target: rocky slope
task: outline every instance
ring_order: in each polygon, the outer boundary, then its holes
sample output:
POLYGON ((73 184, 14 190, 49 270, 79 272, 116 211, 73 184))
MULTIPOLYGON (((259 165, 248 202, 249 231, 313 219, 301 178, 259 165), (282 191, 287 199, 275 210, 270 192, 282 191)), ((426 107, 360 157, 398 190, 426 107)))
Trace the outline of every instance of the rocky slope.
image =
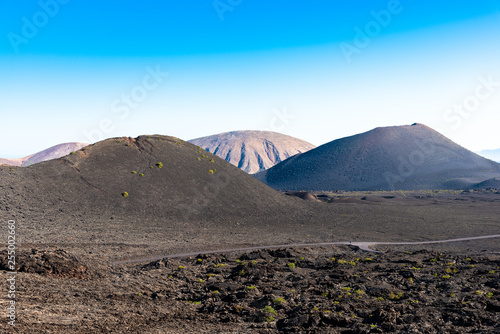
POLYGON ((188 141, 203 148, 222 158, 241 169, 251 174, 267 169, 284 160, 297 154, 305 152, 315 147, 314 145, 296 138, 274 132, 266 131, 234 131, 195 139, 188 141))
POLYGON ((478 183, 500 176, 500 165, 463 148, 437 132, 422 124, 414 124, 410 126, 398 126, 378 128, 364 133, 330 142, 300 155, 292 157, 269 169, 256 175, 256 177, 270 186, 282 190, 364 190, 425 189, 463 189, 476 187, 478 183))

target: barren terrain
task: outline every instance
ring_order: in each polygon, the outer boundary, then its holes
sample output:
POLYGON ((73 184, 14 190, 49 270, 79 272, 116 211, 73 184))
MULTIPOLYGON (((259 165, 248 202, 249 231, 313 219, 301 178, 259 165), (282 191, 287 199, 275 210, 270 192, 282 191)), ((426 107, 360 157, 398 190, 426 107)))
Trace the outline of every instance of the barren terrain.
MULTIPOLYGON (((449 332, 498 332, 499 275, 499 239, 474 240, 456 243, 419 245, 377 245, 373 247, 383 253, 366 252, 355 246, 360 242, 414 242, 500 234, 500 192, 494 189, 357 192, 280 193, 212 154, 173 137, 144 136, 137 138, 117 138, 90 146, 63 158, 26 167, 0 167, 0 206, 3 223, 12 218, 16 222, 17 258, 17 333, 83 333, 87 332, 132 333, 223 333, 310 332, 341 333, 405 331, 431 333, 439 329, 449 332), (209 253, 213 251, 250 247, 323 242, 352 242, 351 246, 332 246, 209 253), (160 259, 123 264, 117 262, 150 257, 160 259), (166 257, 183 253, 201 254, 174 258, 166 257)), ((3 282, 7 278, 5 250, 0 257, 0 275, 3 282)), ((4 320, 0 325, 3 332, 11 329, 4 320)), ((2 299, 2 307, 5 311, 8 299, 2 299)))

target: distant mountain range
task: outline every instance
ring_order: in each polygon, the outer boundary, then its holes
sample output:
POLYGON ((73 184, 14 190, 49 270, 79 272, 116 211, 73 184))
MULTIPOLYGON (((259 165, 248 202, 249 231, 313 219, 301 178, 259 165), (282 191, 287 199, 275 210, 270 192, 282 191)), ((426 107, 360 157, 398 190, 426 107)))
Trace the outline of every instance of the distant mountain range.
POLYGON ((34 154, 27 156, 23 158, 13 159, 4 159, 0 158, 0 165, 5 164, 3 165, 21 166, 25 167, 33 164, 62 157, 89 145, 90 144, 74 142, 72 143, 65 143, 54 146, 34 154))
POLYGON ((202 148, 222 158, 248 173, 252 174, 269 168, 286 159, 299 153, 303 153, 315 147, 315 146, 305 141, 289 136, 274 132, 266 131, 234 131, 190 140, 189 142, 202 148))
POLYGON ((361 190, 448 189, 463 189, 479 187, 500 187, 500 164, 484 158, 460 146, 427 126, 416 123, 410 126, 397 126, 377 128, 368 132, 332 141, 302 154, 294 156, 265 171, 256 174, 257 178, 277 190, 348 190, 352 191, 361 190))
POLYGON ((500 162, 500 149, 495 149, 497 150, 484 150, 476 153, 488 159, 498 162, 500 162))

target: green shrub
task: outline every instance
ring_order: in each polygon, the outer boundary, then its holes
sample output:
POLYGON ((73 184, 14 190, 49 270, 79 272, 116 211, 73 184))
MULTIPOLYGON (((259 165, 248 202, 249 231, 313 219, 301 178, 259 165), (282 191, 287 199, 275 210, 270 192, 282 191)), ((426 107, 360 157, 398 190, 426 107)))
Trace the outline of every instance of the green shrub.
POLYGON ((140 173, 139 176, 142 176, 140 177, 144 176, 144 173, 140 173))
POLYGON ((261 310, 266 313, 270 313, 276 315, 277 315, 277 311, 272 307, 270 306, 266 306, 261 310))
POLYGON ((122 195, 124 197, 128 197, 129 196, 128 192, 123 192, 122 195))
POLYGON ((295 263, 288 263, 287 266, 292 269, 295 268, 295 263))
POLYGON ((285 300, 284 298, 277 298, 273 300, 274 303, 278 305, 282 304, 286 301, 285 300))
POLYGON ((163 166, 162 162, 158 162, 157 164, 156 162, 156 166, 159 168, 162 168, 163 166))
POLYGON ((134 174, 138 173, 135 171, 130 172, 133 174, 134 174))
POLYGON ((214 170, 210 170, 208 171, 210 174, 214 174, 214 170))

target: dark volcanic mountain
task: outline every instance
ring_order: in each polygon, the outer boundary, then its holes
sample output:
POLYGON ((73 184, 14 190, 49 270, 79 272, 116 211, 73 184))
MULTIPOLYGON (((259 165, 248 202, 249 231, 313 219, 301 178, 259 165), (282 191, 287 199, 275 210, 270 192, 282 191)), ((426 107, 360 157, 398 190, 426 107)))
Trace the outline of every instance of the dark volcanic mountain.
POLYGON ((296 138, 274 132, 266 131, 234 131, 195 139, 188 141, 211 152, 241 169, 251 174, 267 169, 286 159, 299 153, 305 152, 315 147, 314 145, 296 138))
POLYGON ((268 170, 257 174, 256 177, 275 189, 286 190, 368 190, 455 189, 474 188, 479 183, 500 176, 500 165, 463 148, 437 132, 422 124, 414 124, 410 126, 398 126, 378 128, 364 133, 330 142, 308 152, 290 158, 268 170))
POLYGON ((15 166, 23 166, 23 167, 45 161, 59 158, 69 154, 74 151, 76 151, 90 144, 83 143, 74 142, 70 143, 65 143, 53 146, 49 148, 34 154, 27 156, 23 158, 15 159, 4 159, 0 158, 0 164, 3 164, 15 166))
MULTIPOLYGON (((151 217, 179 221, 228 221, 251 216, 258 217, 268 215, 272 212, 277 216, 292 209, 298 203, 263 184, 254 178, 214 155, 191 144, 173 137, 157 136, 141 136, 136 139, 128 138, 109 139, 86 147, 65 157, 36 164, 25 168, 3 169, 2 180, 15 188, 12 192, 25 206, 39 210, 89 213, 99 216, 151 217)), ((16 198, 9 198, 6 203, 16 203, 16 198)), ((0 182, 0 187, 8 187, 0 182)))

